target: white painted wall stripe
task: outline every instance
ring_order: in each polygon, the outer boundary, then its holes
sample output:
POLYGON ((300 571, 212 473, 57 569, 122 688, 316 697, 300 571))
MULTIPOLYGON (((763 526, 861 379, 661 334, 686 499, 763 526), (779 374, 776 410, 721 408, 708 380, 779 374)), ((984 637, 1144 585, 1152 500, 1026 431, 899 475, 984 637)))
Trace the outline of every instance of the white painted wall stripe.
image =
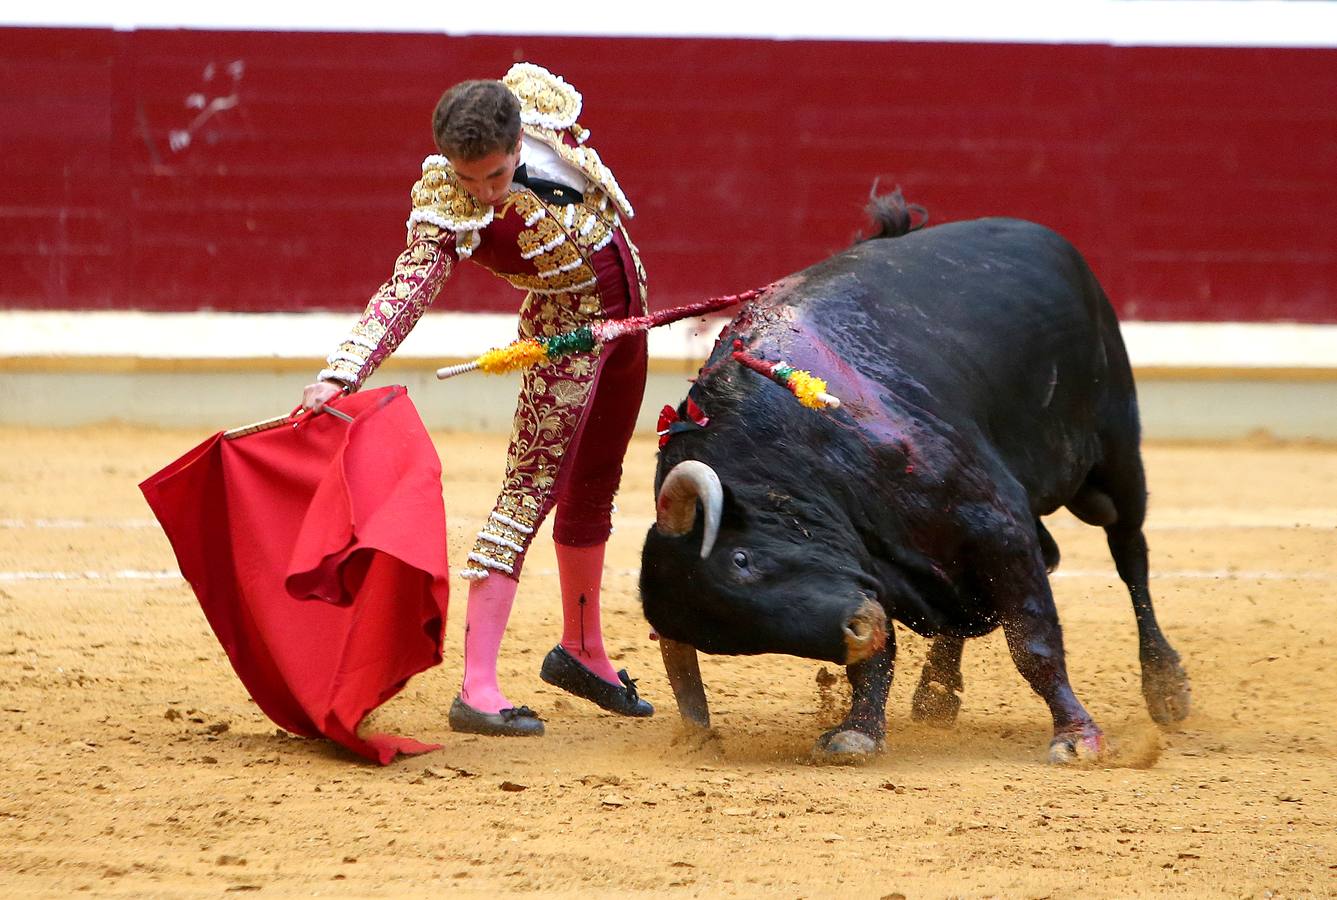
MULTIPOLYGON (((315 372, 356 321, 355 313, 275 313, 253 314, 206 312, 176 313, 0 310, 0 359, 132 357, 150 360, 193 359, 309 359, 315 372)), ((1285 323, 1170 323, 1130 321, 1121 326, 1134 367, 1237 368, 1337 368, 1337 325, 1309 325, 1285 323)), ((469 358, 515 339, 516 315, 444 312, 426 314, 395 354, 395 358, 428 361, 469 358)), ((708 355, 723 319, 692 319, 650 332, 651 358, 702 361, 708 355)))
MULTIPOLYGON (((149 360, 192 359, 310 359, 315 373, 357 320, 356 313, 291 313, 235 314, 214 312, 164 313, 104 311, 40 311, 0 310, 0 359, 134 357, 149 360)), ((425 314, 395 353, 397 359, 429 360, 471 358, 491 348, 516 339, 517 315, 511 314, 445 312, 425 314)), ((650 337, 651 356, 667 359, 705 359, 722 321, 697 319, 654 330, 650 337)))
POLYGON ((682 0, 672 3, 628 3, 623 0, 584 0, 577 15, 562 4, 531 4, 518 16, 508 4, 428 3, 388 0, 372 4, 317 4, 247 0, 210 4, 125 0, 112 4, 90 0, 68 0, 57 3, 7 4, 0 16, 0 25, 135 28, 192 28, 199 29, 591 36, 750 38, 796 40, 889 40, 1068 43, 1106 43, 1111 45, 1337 47, 1337 4, 1313 0, 1021 0, 1002 4, 996 0, 939 0, 933 3, 889 2, 871 4, 858 0, 830 0, 821 4, 759 4, 682 0))

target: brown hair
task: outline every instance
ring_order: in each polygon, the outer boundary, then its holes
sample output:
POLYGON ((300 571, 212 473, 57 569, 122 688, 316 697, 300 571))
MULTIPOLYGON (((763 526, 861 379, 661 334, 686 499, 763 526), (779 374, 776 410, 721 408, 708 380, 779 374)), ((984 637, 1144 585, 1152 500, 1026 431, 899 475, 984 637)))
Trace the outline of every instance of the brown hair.
POLYGON ((511 91, 499 81, 472 80, 462 82, 449 89, 440 99, 433 114, 433 132, 437 147, 447 158, 465 161, 473 161, 499 151, 508 152, 513 149, 519 137, 521 128, 519 101, 511 91))

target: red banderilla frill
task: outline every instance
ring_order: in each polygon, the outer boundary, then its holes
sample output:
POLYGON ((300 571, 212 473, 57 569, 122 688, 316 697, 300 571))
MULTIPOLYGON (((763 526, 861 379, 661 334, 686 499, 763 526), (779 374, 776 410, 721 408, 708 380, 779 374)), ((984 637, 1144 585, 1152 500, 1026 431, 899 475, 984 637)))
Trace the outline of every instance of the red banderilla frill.
POLYGON ((803 406, 814 409, 827 408, 839 408, 840 400, 827 392, 827 385, 825 381, 805 370, 797 369, 782 361, 773 363, 756 358, 743 351, 743 341, 735 339, 733 343, 734 350, 732 358, 747 368, 764 376, 784 387, 796 397, 803 406))

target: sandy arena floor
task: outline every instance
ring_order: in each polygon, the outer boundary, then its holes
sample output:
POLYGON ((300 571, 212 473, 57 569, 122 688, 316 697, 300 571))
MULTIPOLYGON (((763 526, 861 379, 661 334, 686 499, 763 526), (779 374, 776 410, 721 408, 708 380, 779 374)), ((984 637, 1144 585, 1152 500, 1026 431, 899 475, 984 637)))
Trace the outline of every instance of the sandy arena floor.
MULTIPOLYGON (((653 440, 633 445, 606 585, 609 647, 659 709, 653 720, 623 721, 541 683, 536 669, 561 627, 550 541, 539 537, 503 654, 503 685, 548 718, 548 737, 532 742, 452 734, 444 716, 459 679, 463 591, 456 580, 445 664, 420 676, 371 720, 382 729, 443 743, 445 749, 378 769, 328 745, 278 734, 245 695, 189 591, 135 483, 201 440, 202 433, 105 427, 68 431, 0 429, 0 894, 63 897, 82 891, 100 895, 423 896, 536 892, 557 896, 660 894, 808 897, 1337 896, 1337 554, 1337 449, 1291 445, 1151 446, 1146 454, 1153 497, 1149 528, 1157 609, 1193 680, 1195 710, 1183 729, 1161 735, 1141 707, 1133 615, 1098 531, 1058 516, 1051 527, 1065 554, 1055 582, 1076 690, 1123 750, 1124 766, 1071 770, 1043 765, 1049 717, 1015 671, 998 634, 967 646, 963 714, 952 732, 912 724, 908 706, 926 643, 902 630, 886 755, 864 769, 816 768, 805 760, 814 737, 840 715, 844 688, 819 685, 820 664, 788 658, 702 658, 720 740, 713 746, 680 741, 676 710, 635 594, 640 542, 652 514, 653 440)), ((494 494, 504 441, 494 436, 436 435, 446 468, 452 559, 458 561, 494 494)))

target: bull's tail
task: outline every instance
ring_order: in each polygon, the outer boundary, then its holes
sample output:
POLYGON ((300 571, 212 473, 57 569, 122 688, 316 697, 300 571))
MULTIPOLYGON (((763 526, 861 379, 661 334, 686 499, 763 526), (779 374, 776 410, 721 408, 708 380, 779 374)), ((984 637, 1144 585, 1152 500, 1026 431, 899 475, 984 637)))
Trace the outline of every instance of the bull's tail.
POLYGON ((888 193, 877 194, 877 184, 875 180, 865 211, 872 223, 878 230, 862 240, 870 240, 901 236, 924 227, 927 223, 929 216, 925 207, 915 204, 907 204, 899 186, 888 193))

